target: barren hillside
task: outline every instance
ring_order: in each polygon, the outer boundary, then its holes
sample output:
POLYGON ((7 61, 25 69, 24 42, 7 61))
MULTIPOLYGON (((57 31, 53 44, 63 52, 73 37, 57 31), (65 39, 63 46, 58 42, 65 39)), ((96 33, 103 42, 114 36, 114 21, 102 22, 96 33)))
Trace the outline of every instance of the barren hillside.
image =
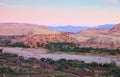
MULTIPOLYGON (((88 36, 87 40, 81 42, 80 40, 80 46, 85 47, 101 48, 116 49, 120 49, 120 24, 119 24, 117 25, 113 28, 109 30, 88 30, 80 32, 80 34, 78 35, 83 35, 83 37, 88 36)), ((79 37, 81 36, 77 36, 79 37)))
POLYGON ((46 29, 48 28, 42 25, 29 24, 25 23, 0 23, 0 35, 26 35, 32 31, 33 30, 37 28, 46 29))

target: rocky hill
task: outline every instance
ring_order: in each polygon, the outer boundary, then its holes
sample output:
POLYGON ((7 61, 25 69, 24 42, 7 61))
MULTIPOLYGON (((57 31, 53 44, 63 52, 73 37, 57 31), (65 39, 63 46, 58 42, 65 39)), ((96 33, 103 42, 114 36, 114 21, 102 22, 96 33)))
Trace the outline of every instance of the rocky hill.
POLYGON ((117 24, 117 25, 109 30, 108 34, 114 36, 119 36, 120 38, 120 24, 117 24))
POLYGON ((110 29, 110 31, 116 31, 114 32, 120 31, 120 24, 117 24, 116 26, 110 29))
POLYGON ((33 30, 37 28, 40 28, 45 30, 46 29, 48 28, 42 25, 31 24, 23 23, 0 23, 0 35, 26 35, 32 31, 33 30))
POLYGON ((116 49, 120 49, 120 24, 116 25, 114 28, 107 30, 88 30, 80 32, 81 35, 83 35, 83 37, 88 36, 87 40, 86 41, 82 41, 82 43, 80 40, 80 46, 85 47, 101 48, 116 49))
POLYGON ((98 35, 100 36, 94 36, 90 38, 85 42, 83 42, 82 41, 81 46, 86 47, 100 48, 104 48, 113 49, 120 49, 120 38, 118 37, 108 36, 102 35, 98 35))
POLYGON ((24 44, 33 48, 38 48, 36 47, 44 46, 48 43, 53 42, 75 42, 75 39, 71 37, 71 35, 69 34, 54 30, 49 30, 46 26, 40 25, 31 24, 23 23, 1 23, 0 26, 0 33, 1 37, 6 36, 13 36, 11 37, 18 35, 24 35, 24 37, 19 37, 12 39, 12 43, 14 44, 15 43, 20 43, 24 44))
POLYGON ((71 34, 65 33, 58 31, 54 30, 50 30, 46 27, 42 25, 29 24, 23 23, 19 24, 21 23, 1 23, 0 26, 0 35, 26 35, 23 37, 14 39, 13 41, 12 39, 12 43, 20 43, 24 44, 33 48, 36 48, 41 46, 43 47, 47 44, 53 42, 71 42, 76 43, 81 45, 79 46, 86 47, 101 48, 116 49, 120 49, 120 24, 119 24, 114 27, 110 29, 104 30, 90 29, 92 30, 84 30, 77 34, 71 34))
POLYGON ((108 32, 108 30, 101 30, 92 29, 88 30, 84 30, 80 31, 80 35, 81 34, 85 36, 93 36, 101 34, 104 34, 108 32))
POLYGON ((55 42, 53 43, 58 42, 71 42, 69 43, 74 42, 75 42, 77 41, 68 34, 66 33, 52 34, 48 34, 50 33, 46 34, 39 34, 27 36, 26 37, 14 40, 13 39, 13 43, 19 42, 17 43, 24 43, 22 44, 32 47, 30 48, 44 47, 45 47, 45 45, 49 44, 47 43, 51 43, 55 42))

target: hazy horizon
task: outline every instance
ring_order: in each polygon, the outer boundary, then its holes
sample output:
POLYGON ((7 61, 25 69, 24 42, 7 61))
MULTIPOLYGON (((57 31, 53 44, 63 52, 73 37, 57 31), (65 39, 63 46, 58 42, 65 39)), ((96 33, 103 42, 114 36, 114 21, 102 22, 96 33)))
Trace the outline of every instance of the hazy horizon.
POLYGON ((95 28, 94 27, 102 26, 105 25, 103 26, 108 25, 115 25, 120 24, 120 23, 114 24, 105 24, 93 25, 47 25, 41 24, 31 23, 27 22, 29 23, 25 22, 0 22, 0 24, 27 24, 40 25, 40 26, 43 25, 41 26, 52 27, 68 27, 66 26, 71 27, 69 26, 76 27, 89 27, 93 28, 91 27, 95 28))
POLYGON ((118 0, 82 0, 0 0, 0 23, 11 23, 15 22, 20 23, 29 23, 42 25, 51 26, 62 26, 66 25, 81 26, 94 26, 106 24, 118 24, 120 19, 120 1, 118 0))

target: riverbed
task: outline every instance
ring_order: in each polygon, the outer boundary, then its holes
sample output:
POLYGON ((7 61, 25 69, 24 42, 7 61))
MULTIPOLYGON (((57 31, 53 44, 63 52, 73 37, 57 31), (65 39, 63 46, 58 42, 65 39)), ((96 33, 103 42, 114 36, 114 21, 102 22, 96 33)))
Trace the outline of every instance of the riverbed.
POLYGON ((83 61, 87 63, 95 62, 100 63, 109 63, 113 61, 117 63, 118 66, 120 66, 120 57, 116 56, 115 57, 109 56, 105 56, 91 55, 80 55, 74 54, 62 53, 58 54, 60 53, 45 53, 48 51, 44 49, 32 49, 28 48, 30 49, 26 48, 28 49, 22 48, 16 48, 4 47, 0 47, 1 48, 3 49, 5 53, 11 53, 16 54, 20 56, 27 57, 27 58, 32 57, 39 59, 44 57, 45 58, 50 58, 54 60, 62 59, 63 58, 67 59, 78 60, 83 61))

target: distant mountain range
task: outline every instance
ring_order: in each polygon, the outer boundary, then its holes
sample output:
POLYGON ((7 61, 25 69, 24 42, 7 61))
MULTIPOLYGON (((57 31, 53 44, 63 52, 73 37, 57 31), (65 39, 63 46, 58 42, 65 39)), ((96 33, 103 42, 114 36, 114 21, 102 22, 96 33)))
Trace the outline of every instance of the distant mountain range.
POLYGON ((104 24, 106 25, 100 25, 93 28, 95 29, 110 29, 116 26, 116 24, 104 24))
POLYGON ((116 24, 104 24, 106 25, 101 25, 93 27, 89 27, 79 26, 70 26, 72 25, 64 26, 55 26, 57 27, 49 26, 48 28, 51 30, 56 30, 64 32, 77 33, 81 31, 81 30, 94 29, 110 29, 116 26, 114 25, 116 24))

